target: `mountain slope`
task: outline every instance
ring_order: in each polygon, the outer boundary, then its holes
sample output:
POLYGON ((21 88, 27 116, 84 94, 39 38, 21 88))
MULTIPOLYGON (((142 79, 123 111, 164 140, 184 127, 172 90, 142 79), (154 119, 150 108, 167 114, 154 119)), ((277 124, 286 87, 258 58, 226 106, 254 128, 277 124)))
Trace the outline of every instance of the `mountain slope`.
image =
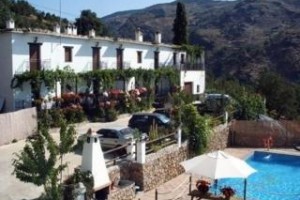
MULTIPOLYGON (((189 23, 188 29, 190 36, 190 43, 202 45, 206 48, 207 62, 207 70, 217 76, 232 76, 237 78, 242 81, 251 82, 255 81, 262 70, 272 70, 279 73, 289 80, 296 82, 300 82, 299 72, 300 52, 300 0, 250 0, 228 1, 198 0, 182 0, 186 7, 186 11, 189 23)), ((117 13, 102 18, 103 22, 111 29, 113 33, 120 37, 134 38, 134 30, 139 26, 143 32, 145 40, 153 41, 154 33, 157 30, 162 32, 162 38, 163 42, 171 43, 173 36, 172 29, 176 8, 176 2, 156 5, 144 9, 117 13)))

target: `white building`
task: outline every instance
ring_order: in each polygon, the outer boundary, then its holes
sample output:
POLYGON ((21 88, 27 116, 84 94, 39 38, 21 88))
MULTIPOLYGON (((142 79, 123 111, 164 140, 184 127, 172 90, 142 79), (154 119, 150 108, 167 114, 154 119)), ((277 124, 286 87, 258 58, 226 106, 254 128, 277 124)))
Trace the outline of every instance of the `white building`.
MULTIPOLYGON (((61 69, 68 66, 76 72, 84 72, 99 69, 125 69, 132 68, 157 69, 161 67, 172 66, 177 68, 181 67, 181 78, 180 83, 182 88, 184 88, 194 95, 204 93, 205 81, 204 61, 202 59, 202 65, 194 70, 186 70, 184 61, 187 53, 180 51, 179 46, 165 44, 161 43, 161 35, 159 32, 155 33, 155 41, 151 42, 145 42, 141 31, 137 29, 135 40, 116 38, 99 37, 95 36, 95 32, 91 30, 88 36, 77 35, 77 29, 74 27, 67 27, 65 33, 60 33, 59 26, 54 27, 54 32, 45 31, 19 30, 15 28, 11 21, 7 23, 7 29, 0 32, 0 65, 1 69, 0 78, 0 99, 5 99, 5 111, 11 111, 22 108, 31 106, 31 91, 29 83, 20 89, 11 89, 11 81, 15 74, 20 74, 26 71, 50 69, 50 70, 61 69)), ((134 89, 135 83, 134 77, 124 88, 126 90, 134 89)), ((58 87, 56 92, 61 92, 58 87)))

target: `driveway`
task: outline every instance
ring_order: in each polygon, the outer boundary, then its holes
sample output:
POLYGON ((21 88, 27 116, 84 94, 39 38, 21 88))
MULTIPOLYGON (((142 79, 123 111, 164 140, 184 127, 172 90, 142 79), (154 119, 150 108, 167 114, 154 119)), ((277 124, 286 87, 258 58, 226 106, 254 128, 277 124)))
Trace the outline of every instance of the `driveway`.
MULTIPOLYGON (((25 183, 20 181, 12 174, 13 170, 12 164, 13 154, 22 150, 25 145, 25 140, 21 140, 16 143, 0 146, 0 186, 0 199, 7 200, 17 200, 32 199, 38 197, 43 191, 43 187, 38 187, 30 183, 25 183)), ((112 127, 127 126, 130 115, 121 115, 118 120, 114 122, 102 123, 88 123, 86 122, 75 125, 76 130, 79 135, 86 133, 89 128, 92 128, 92 130, 96 130, 100 128, 108 127, 112 127)), ((69 163, 68 168, 64 172, 64 176, 72 175, 74 168, 81 164, 81 155, 70 153, 65 156, 65 160, 69 163)), ((50 132, 56 141, 59 137, 59 129, 55 128, 50 130, 50 132)))

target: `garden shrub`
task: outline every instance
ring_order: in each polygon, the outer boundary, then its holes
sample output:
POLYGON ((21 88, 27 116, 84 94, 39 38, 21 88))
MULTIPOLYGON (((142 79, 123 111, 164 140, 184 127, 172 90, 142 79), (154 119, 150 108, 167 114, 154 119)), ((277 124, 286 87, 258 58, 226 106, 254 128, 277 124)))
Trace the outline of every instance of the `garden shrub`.
POLYGON ((57 108, 53 109, 51 109, 47 112, 50 114, 51 118, 51 127, 58 127, 59 125, 59 124, 63 118, 64 117, 61 109, 57 108))
POLYGON ((85 120, 85 114, 81 106, 74 106, 72 107, 68 107, 63 109, 63 112, 64 116, 68 123, 77 123, 81 122, 85 120))
POLYGON ((188 104, 183 107, 182 111, 183 115, 182 117, 183 129, 183 136, 189 139, 189 149, 196 155, 198 155, 202 153, 206 150, 209 136, 212 129, 211 125, 211 121, 209 117, 199 115, 199 114, 196 109, 192 104, 188 104))
POLYGON ((110 108, 106 109, 106 121, 109 122, 117 120, 118 114, 118 112, 113 108, 110 108))

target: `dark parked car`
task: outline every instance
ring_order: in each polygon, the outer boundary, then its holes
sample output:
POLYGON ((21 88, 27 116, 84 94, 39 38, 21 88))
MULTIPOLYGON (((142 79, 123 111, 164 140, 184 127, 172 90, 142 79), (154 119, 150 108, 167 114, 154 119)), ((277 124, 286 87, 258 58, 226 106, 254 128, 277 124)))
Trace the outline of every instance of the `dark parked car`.
POLYGON ((162 108, 157 108, 159 109, 155 109, 153 112, 153 113, 157 113, 162 114, 168 117, 169 118, 171 118, 171 110, 170 109, 162 108))
POLYGON ((147 133, 151 132, 150 131, 150 127, 154 125, 152 124, 156 124, 159 127, 163 127, 171 130, 172 128, 172 121, 166 116, 162 114, 158 113, 134 113, 129 121, 128 127, 135 128, 142 132, 147 133))

